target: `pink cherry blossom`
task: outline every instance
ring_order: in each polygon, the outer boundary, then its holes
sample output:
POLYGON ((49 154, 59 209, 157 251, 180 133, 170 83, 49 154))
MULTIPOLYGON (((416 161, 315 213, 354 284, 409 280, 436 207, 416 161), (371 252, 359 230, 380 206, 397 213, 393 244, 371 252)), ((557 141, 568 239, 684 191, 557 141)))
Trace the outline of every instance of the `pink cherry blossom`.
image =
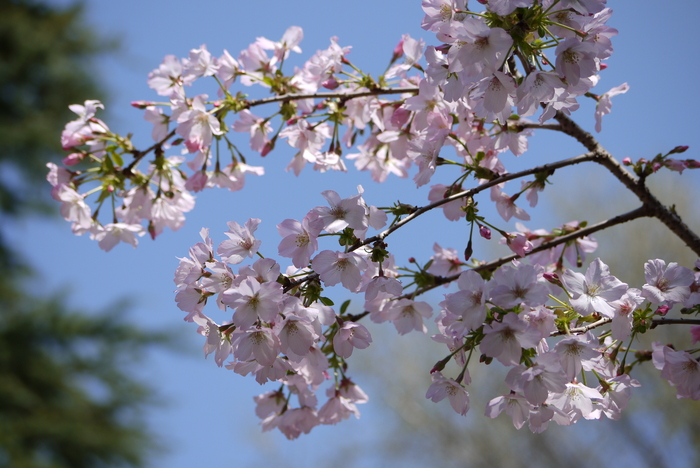
POLYGON ((361 196, 358 195, 343 199, 333 190, 327 190, 321 193, 328 202, 330 207, 318 206, 311 211, 316 214, 325 231, 331 233, 336 233, 341 231, 348 227, 355 229, 361 230, 366 228, 368 224, 365 215, 365 208, 361 202, 361 196))
POLYGON ((109 251, 120 242, 124 242, 129 244, 136 248, 138 244, 137 236, 142 237, 145 233, 144 227, 139 224, 111 223, 104 226, 95 236, 99 246, 102 250, 109 251))
POLYGON ((598 257, 589 266, 585 275, 567 269, 561 276, 561 281, 568 290, 572 297, 570 301, 575 310, 582 315, 589 315, 597 312, 604 316, 613 318, 615 310, 611 303, 620 299, 628 288, 627 284, 623 283, 609 273, 609 268, 598 257))
POLYGON ((582 369, 591 370, 595 364, 594 359, 599 357, 600 353, 597 349, 598 343, 591 333, 583 335, 573 335, 562 339, 555 347, 553 351, 559 355, 562 368, 566 374, 569 380, 573 380, 581 371, 582 369))
POLYGON ((260 284, 255 278, 247 277, 239 285, 224 292, 224 297, 222 302, 228 306, 236 309, 233 315, 233 323, 238 327, 244 329, 249 329, 258 319, 268 322, 272 322, 277 319, 280 309, 280 303, 282 299, 282 287, 279 283, 273 282, 260 284))
POLYGON ((493 357, 506 366, 519 364, 523 348, 534 348, 537 344, 539 340, 539 333, 534 329, 529 327, 528 323, 523 320, 515 313, 507 313, 501 322, 493 322, 489 325, 484 326, 484 337, 480 345, 480 351, 490 357, 493 357))
POLYGON ((489 299, 491 284, 487 282, 476 272, 471 269, 462 273, 459 277, 457 282, 459 287, 459 291, 455 293, 445 295, 445 300, 441 305, 454 314, 460 316, 466 328, 473 330, 478 329, 483 323, 486 317, 486 301, 489 299))
POLYGON ((694 281, 694 276, 690 270, 673 262, 666 266, 666 261, 659 259, 654 259, 645 263, 644 267, 647 284, 643 285, 642 296, 653 303, 657 303, 668 302, 672 303, 685 301, 690 293, 690 286, 694 281))
POLYGON ((319 275, 322 281, 328 286, 332 286, 341 283, 347 289, 353 292, 357 292, 361 285, 361 271, 367 267, 366 261, 354 252, 346 253, 324 250, 317 255, 312 261, 312 267, 319 275))
POLYGON ((230 230, 225 233, 229 238, 221 243, 216 251, 226 263, 235 264, 241 263, 247 257, 252 258, 258 250, 261 244, 261 240, 255 239, 254 234, 261 220, 257 218, 250 218, 243 227, 233 221, 227 223, 230 230))
POLYGON ((524 396, 515 393, 510 394, 497 397, 491 400, 486 407, 485 415, 490 418, 495 418, 504 411, 512 418, 513 424, 516 429, 521 429, 528 420, 530 416, 532 405, 528 403, 524 396))
POLYGON ((262 152, 269 141, 267 135, 273 132, 272 127, 267 119, 264 119, 255 115, 247 109, 245 109, 238 113, 239 119, 231 125, 235 132, 250 133, 250 146, 253 151, 262 152))
POLYGON ((543 268, 524 264, 510 264, 502 267, 497 270, 494 275, 495 285, 491 292, 491 301, 504 308, 510 308, 522 303, 532 307, 543 305, 547 300, 547 290, 545 286, 538 282, 538 277, 543 268))
POLYGON ((404 335, 414 330, 427 334, 427 329, 423 322, 424 317, 426 319, 432 317, 432 308, 427 302, 419 302, 404 298, 397 301, 391 301, 388 306, 385 315, 388 320, 392 321, 396 329, 400 335, 404 335))
POLYGON ((205 106, 205 101, 208 95, 199 95, 192 99, 191 109, 184 112, 177 118, 178 125, 176 129, 177 134, 181 136, 185 139, 185 144, 190 153, 195 153, 204 149, 210 146, 214 135, 222 135, 219 121, 215 116, 208 112, 205 106))
POLYGON ((460 272, 463 264, 457 251, 451 248, 442 248, 438 243, 434 243, 433 250, 435 253, 431 258, 432 262, 427 271, 437 276, 448 276, 460 272))
POLYGON ((514 199, 506 194, 497 186, 493 186, 491 189, 491 200, 495 202, 498 212, 505 221, 509 221, 513 217, 525 221, 530 220, 530 216, 521 208, 517 207, 514 199))
POLYGON ((431 377, 433 382, 426 393, 426 398, 430 399, 434 402, 439 402, 448 397, 450 404, 455 412, 463 416, 469 411, 469 395, 465 388, 454 380, 445 377, 439 372, 432 372, 431 377))
POLYGON ((334 335, 332 343, 336 354, 344 358, 349 358, 352 354, 355 348, 360 349, 366 349, 372 341, 369 331, 361 324, 353 322, 345 322, 334 335))
POLYGON ((283 238, 279 245, 278 250, 279 254, 284 257, 292 258, 293 264, 298 268, 303 268, 308 266, 311 256, 318 248, 317 238, 320 233, 320 226, 315 221, 318 219, 313 214, 307 214, 301 222, 291 219, 287 219, 277 225, 278 232, 283 238))
POLYGON ((595 130, 599 133, 602 129, 602 119, 603 115, 610 114, 612 106, 611 98, 617 95, 626 93, 629 89, 628 83, 624 83, 611 89, 601 96, 599 98, 596 105, 595 118, 596 123, 595 130))
POLYGON ((187 77, 183 77, 183 68, 179 59, 173 55, 167 55, 164 59, 162 64, 158 68, 149 73, 148 78, 148 86, 153 89, 161 96, 170 96, 172 92, 182 88, 183 85, 190 85, 195 77, 191 75, 187 77))

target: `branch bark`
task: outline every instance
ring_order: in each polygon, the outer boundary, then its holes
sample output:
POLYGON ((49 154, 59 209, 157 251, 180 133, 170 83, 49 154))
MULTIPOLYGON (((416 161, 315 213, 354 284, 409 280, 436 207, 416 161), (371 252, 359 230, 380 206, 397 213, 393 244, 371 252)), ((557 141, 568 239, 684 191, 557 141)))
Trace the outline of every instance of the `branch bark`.
POLYGON ((593 161, 605 167, 632 192, 636 195, 649 211, 650 215, 658 219, 683 241, 691 249, 700 257, 700 237, 686 225, 676 213, 662 204, 650 191, 644 184, 644 180, 639 180, 628 172, 610 153, 605 150, 591 134, 583 130, 577 123, 561 112, 557 112, 555 119, 559 122, 562 132, 576 139, 594 155, 593 161))

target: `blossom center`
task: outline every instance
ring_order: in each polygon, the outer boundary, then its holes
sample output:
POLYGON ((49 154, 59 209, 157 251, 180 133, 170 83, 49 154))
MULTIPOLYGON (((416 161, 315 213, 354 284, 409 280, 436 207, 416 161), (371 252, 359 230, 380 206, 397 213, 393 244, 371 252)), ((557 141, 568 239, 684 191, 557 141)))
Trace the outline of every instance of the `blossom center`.
POLYGON ((330 211, 330 214, 337 219, 345 219, 345 216, 348 212, 339 206, 335 206, 337 207, 333 207, 330 211))
POLYGON ((308 234, 306 233, 301 233, 296 236, 295 245, 300 248, 308 245, 310 240, 308 234))

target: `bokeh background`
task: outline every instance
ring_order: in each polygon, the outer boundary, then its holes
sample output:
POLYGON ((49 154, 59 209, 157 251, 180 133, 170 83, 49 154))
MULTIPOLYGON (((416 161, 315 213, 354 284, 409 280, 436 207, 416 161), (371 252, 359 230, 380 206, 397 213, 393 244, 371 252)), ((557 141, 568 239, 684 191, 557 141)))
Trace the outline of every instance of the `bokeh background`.
MULTIPOLYGON (((50 300, 59 292, 65 305, 98 316, 111 307, 112 314, 156 339, 170 336, 169 346, 143 347, 140 361, 128 364, 128 375, 155 391, 139 413, 158 448, 145 457, 145 466, 163 468, 249 466, 272 462, 277 466, 521 466, 605 466, 614 460, 622 466, 698 466, 700 406, 697 402, 676 401, 674 392, 652 369, 637 376, 643 384, 621 422, 580 422, 570 429, 552 425, 543 436, 515 430, 507 417, 487 422, 482 414, 488 400, 506 391, 497 362, 484 372, 472 371, 472 409, 465 419, 453 415, 447 404, 425 402, 431 365, 443 357, 443 349, 415 332, 400 339, 390 325, 370 327, 376 343, 351 360, 353 379, 370 394, 370 403, 361 406, 362 418, 319 428, 293 442, 276 432, 261 434, 251 397, 268 389, 203 359, 201 338, 174 303, 172 277, 178 261, 199 238, 200 227, 209 227, 216 242, 223 240, 227 220, 242 223, 252 216, 264 219, 258 231, 266 255, 275 255, 279 238, 274 225, 286 218, 300 218, 312 207, 325 204, 319 192, 331 188, 346 198, 362 183, 368 203, 385 207, 398 200, 418 206, 427 202, 427 188, 418 191, 411 180, 391 179, 380 186, 349 164, 349 174, 317 174, 307 167, 299 178, 283 170, 294 153, 280 143, 264 161, 249 151, 248 164, 265 166, 265 177, 249 177, 243 192, 209 190, 197 195, 197 205, 179 232, 167 231, 155 241, 143 237, 137 250, 123 244, 106 254, 87 238, 72 235, 68 224, 57 216, 58 205, 50 205, 51 216, 36 212, 0 218, 5 243, 37 273, 17 282, 30 296, 50 300)), ((405 32, 434 45, 435 39, 420 28, 421 2, 283 0, 275 1, 89 0, 82 2, 82 21, 99 39, 100 51, 89 67, 108 108, 102 116, 114 132, 133 133, 136 146, 149 146, 151 126, 129 102, 159 99, 146 85, 146 76, 168 53, 183 57, 203 43, 216 56, 226 49, 235 57, 260 35, 276 41, 291 24, 304 28, 303 54, 293 56, 285 66, 299 66, 317 50, 327 48, 330 36, 338 36, 340 45, 352 45, 351 61, 375 76, 384 71, 396 43, 405 32)), ((694 34, 700 3, 688 0, 666 3, 647 1, 609 1, 614 13, 608 24, 621 31, 613 41, 615 51, 595 92, 600 94, 626 81, 631 91, 613 99, 613 113, 604 117, 600 141, 615 157, 648 158, 679 145, 690 145, 687 157, 700 159, 697 76, 699 71, 694 34)), ((551 228, 572 220, 596 222, 637 207, 637 201, 600 168, 572 168, 557 172, 527 226, 551 228)), ((642 263, 657 256, 691 267, 696 257, 652 220, 643 220, 595 236, 601 243, 600 253, 620 279, 643 284, 642 263)), ((449 223, 436 211, 389 240, 389 249, 403 264, 410 255, 425 263, 431 255, 434 242, 463 251, 468 235, 466 223, 449 223)), ((699 230, 700 171, 659 174, 650 181, 665 202, 674 204, 689 225, 699 230)), ((559 135, 540 131, 530 141, 530 150, 519 158, 504 156, 511 171, 580 154, 586 150, 559 135)), ((49 189, 23 181, 10 162, 2 163, 2 179, 13 181, 20 199, 44 199, 49 189)), ((593 131, 593 104, 584 100, 574 118, 586 129, 593 131)), ((477 244, 474 257, 485 259, 503 252, 494 240, 477 244)), ((512 231, 514 227, 501 222, 484 196, 482 213, 512 231)), ((63 9, 73 5, 73 1, 47 0, 49 7, 63 9)), ((446 291, 441 289, 425 296, 435 307, 446 291)), ((343 290, 335 287, 336 304, 347 298, 343 290)), ((687 330, 675 328, 662 333, 687 336, 687 330)), ((100 386, 86 382, 88 392, 100 393, 100 386)))

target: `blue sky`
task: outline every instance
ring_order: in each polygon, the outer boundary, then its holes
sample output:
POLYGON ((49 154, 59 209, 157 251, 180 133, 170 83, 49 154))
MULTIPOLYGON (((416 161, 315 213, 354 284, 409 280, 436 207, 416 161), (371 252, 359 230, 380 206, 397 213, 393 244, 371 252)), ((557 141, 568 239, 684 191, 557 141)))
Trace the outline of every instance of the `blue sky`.
MULTIPOLYGON (((143 237, 137 250, 122 244, 107 254, 85 237, 74 237, 64 221, 31 218, 10 226, 9 236, 41 274, 41 291, 68 290, 71 303, 93 310, 125 297, 134 301, 128 318, 148 328, 164 328, 182 334, 184 353, 151 355, 136 372, 158 389, 164 404, 149 415, 149 421, 170 451, 153 461, 152 467, 229 466, 234 455, 243 467, 293 451, 301 456, 280 466, 302 466, 329 453, 330 440, 342 440, 347 444, 361 443, 381 431, 380 398, 375 393, 370 403, 361 408, 362 418, 331 427, 321 427, 296 442, 287 442, 279 433, 261 434, 254 414, 252 397, 263 391, 251 378, 243 378, 200 358, 201 341, 175 305, 172 278, 178 261, 198 239, 199 228, 208 226, 216 243, 222 241, 227 221, 243 222, 252 216, 264 219, 258 231, 265 249, 275 254, 279 237, 274 226, 285 218, 300 218, 312 207, 325 204, 319 192, 331 188, 347 198, 359 183, 365 187, 365 199, 376 206, 387 206, 398 200, 414 204, 426 203, 427 191, 416 191, 412 180, 394 180, 378 186, 366 173, 318 174, 307 168, 298 179, 283 170, 293 153, 281 145, 263 161, 252 155, 249 164, 266 166, 266 176, 249 178, 245 190, 235 193, 211 189, 198 196, 195 210, 189 213, 186 226, 177 232, 167 231, 154 242, 143 237)), ((326 49, 330 36, 339 36, 339 44, 354 46, 349 59, 375 76, 383 71, 396 43, 404 32, 434 45, 435 39, 420 28, 422 13, 419 2, 285 0, 252 2, 160 0, 85 1, 87 21, 102 34, 120 39, 123 47, 116 56, 101 60, 96 72, 111 94, 106 121, 114 131, 135 133, 136 144, 150 145, 150 125, 143 120, 141 111, 129 107, 129 101, 158 98, 146 85, 146 76, 168 53, 183 57, 204 43, 215 56, 227 49, 234 57, 259 35, 277 41, 290 25, 304 28, 303 54, 293 59, 298 66, 318 49, 326 49)), ((700 139, 696 114, 699 102, 697 87, 698 66, 695 33, 700 4, 690 0, 673 2, 673 15, 657 1, 608 1, 615 12, 609 24, 621 32, 613 41, 615 51, 595 92, 601 93, 626 81, 632 90, 615 98, 612 113, 604 118, 600 142, 618 158, 652 157, 677 145, 691 145, 687 157, 699 159, 700 139)), ((448 224, 438 212, 411 227, 402 238, 390 238, 390 249, 401 263, 412 255, 424 261, 431 255, 433 242, 463 250, 468 233, 466 223, 448 224)), ((585 150, 557 135, 540 132, 530 141, 530 150, 509 169, 534 165, 580 154, 585 150)), ((669 175, 661 180, 682 187, 699 186, 700 171, 669 175)), ((528 227, 553 226, 570 219, 553 219, 543 204, 528 227)), ((593 130, 593 105, 585 103, 575 117, 586 129, 593 130)), ((635 203, 616 199, 588 219, 598 221, 622 204, 636 207, 635 203)), ((589 190, 606 190, 611 180, 589 175, 589 190)), ((685 215, 697 226, 697 211, 685 215)), ((431 295, 434 304, 441 299, 441 292, 431 295)), ((426 389, 417 389, 416 398, 421 398, 426 389)), ((414 334, 403 339, 423 339, 414 334)))

